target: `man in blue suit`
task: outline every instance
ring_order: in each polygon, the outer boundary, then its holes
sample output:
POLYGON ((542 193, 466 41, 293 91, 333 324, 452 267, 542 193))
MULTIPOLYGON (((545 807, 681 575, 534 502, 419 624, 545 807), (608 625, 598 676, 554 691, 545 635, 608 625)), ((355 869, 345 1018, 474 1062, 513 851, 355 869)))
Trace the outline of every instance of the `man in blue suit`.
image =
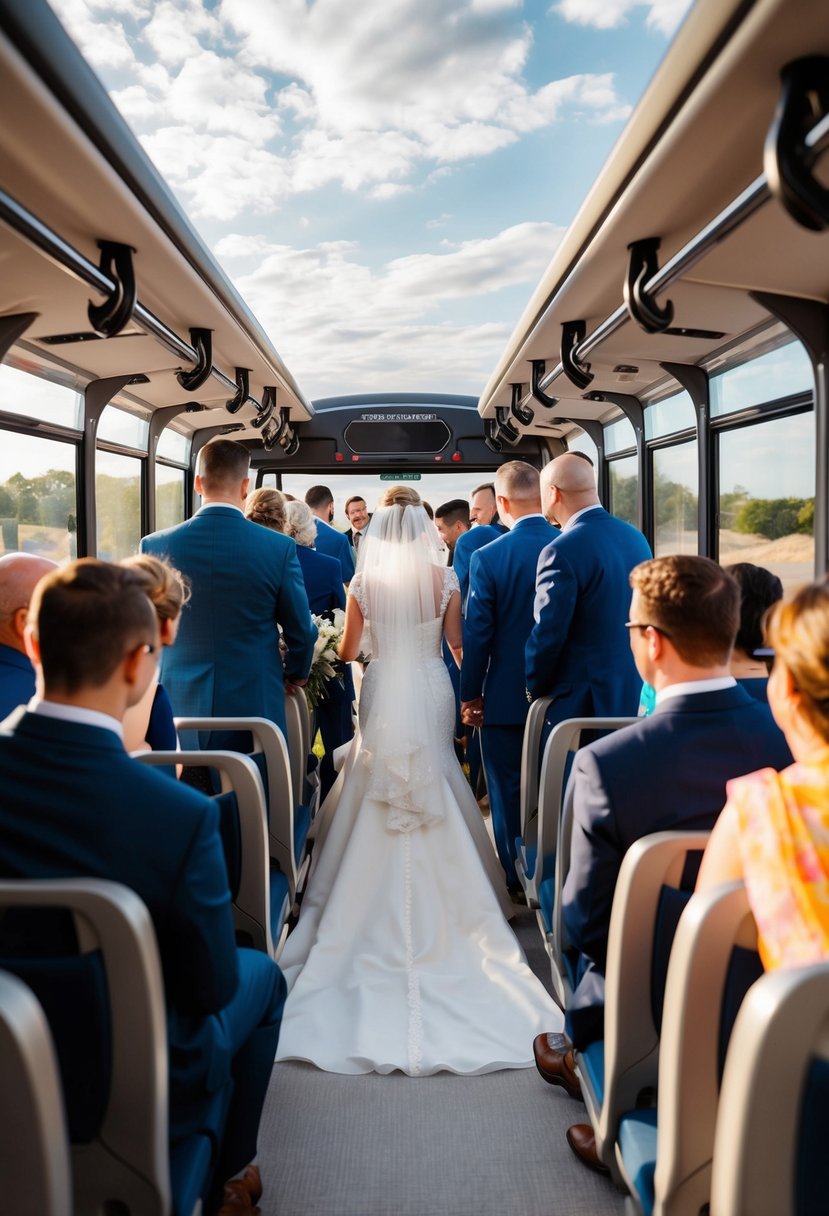
POLYGON ((527 688, 530 697, 551 696, 555 698, 546 715, 542 748, 552 727, 567 718, 587 716, 636 716, 642 685, 633 660, 625 628, 630 597, 629 571, 652 556, 648 543, 637 529, 607 513, 599 502, 593 468, 583 457, 566 453, 550 462, 541 472, 542 502, 547 518, 559 525, 562 531, 542 553, 538 564, 534 613, 535 623, 525 649, 527 688))
MULTIPOLYGON (((213 440, 201 450, 195 485, 204 502, 198 513, 184 523, 144 538, 140 550, 167 560, 189 579, 193 595, 181 619, 176 645, 164 649, 160 676, 177 714, 188 716, 263 716, 286 732, 284 694, 307 681, 316 637, 293 539, 245 519, 242 508, 249 486, 249 450, 233 440, 213 440), (287 649, 284 667, 279 651, 279 626, 287 649)), ((234 747, 234 735, 225 740, 214 733, 209 745, 234 747)))
POLYGON ((453 555, 453 567, 459 579, 462 609, 465 613, 469 587, 470 566, 472 555, 479 549, 504 535, 504 530, 490 525, 478 524, 462 534, 456 539, 453 555))
POLYGON ((520 831, 520 787, 522 743, 528 708, 525 692, 524 647, 532 626, 536 567, 540 553, 558 533, 542 516, 538 470, 523 462, 511 461, 498 468, 495 485, 499 513, 513 522, 510 531, 473 554, 470 567, 470 584, 463 630, 463 655, 460 692, 463 722, 481 729, 482 752, 497 850, 510 890, 517 893, 519 886, 514 864, 515 841, 520 831))
POLYGON ((27 704, 35 692, 35 670, 25 650, 24 637, 29 601, 38 581, 56 568, 56 564, 48 559, 25 553, 13 552, 0 556, 0 722, 18 705, 27 704))
POLYGON ((317 551, 335 558, 340 562, 343 583, 348 584, 353 576, 355 567, 354 552, 346 536, 330 525, 334 515, 334 498, 329 488, 321 485, 311 487, 306 493, 305 501, 316 518, 317 539, 315 547, 317 551))
MULTIPOLYGON (((202 1131, 216 1142, 215 1181, 217 1188, 255 1156, 258 1125, 277 1043, 286 990, 280 970, 265 954, 236 948, 227 875, 214 802, 129 757, 123 746, 120 722, 127 707, 139 702, 152 677, 160 645, 156 612, 134 570, 85 558, 47 576, 34 591, 27 637, 30 656, 42 669, 43 695, 5 721, 0 732, 0 872, 4 877, 41 879, 92 876, 124 883, 144 899, 154 923, 162 966, 167 1014, 170 1086, 170 1138, 173 1143, 202 1131)), ((0 952, 13 950, 0 925, 0 952)))
MULTIPOLYGON (((630 645, 639 673, 656 691, 656 709, 651 716, 579 750, 570 776, 575 804, 570 866, 563 891, 563 914, 568 943, 574 954, 575 992, 566 1012, 566 1031, 578 1049, 603 1036, 605 967, 612 900, 623 857, 634 841, 660 830, 710 830, 725 802, 725 785, 730 779, 764 767, 783 768, 791 762, 788 747, 768 708, 738 686, 728 669, 739 620, 739 590, 735 581, 709 558, 673 555, 639 564, 631 574, 630 645)), ((534 1045, 537 1065, 544 1078, 577 1094, 578 1084, 566 1044, 540 1035, 534 1045)), ((589 1125, 576 1125, 567 1139, 581 1160, 596 1169, 595 1143, 589 1125)))

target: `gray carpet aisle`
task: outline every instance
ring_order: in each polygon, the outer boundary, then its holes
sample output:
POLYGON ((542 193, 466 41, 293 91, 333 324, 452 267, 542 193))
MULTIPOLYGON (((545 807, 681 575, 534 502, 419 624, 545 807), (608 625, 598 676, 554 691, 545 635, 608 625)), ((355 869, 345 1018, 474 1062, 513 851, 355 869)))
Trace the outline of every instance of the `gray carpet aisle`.
MULTIPOLYGON (((481 1077, 458 1077, 448 1074, 416 1079, 400 1075, 338 1076, 298 1063, 275 1065, 261 1129, 259 1162, 266 1191, 260 1206, 265 1216, 621 1216, 625 1201, 611 1183, 579 1166, 565 1142, 565 1128, 585 1118, 584 1106, 543 1082, 534 1069, 502 1071, 481 1077)), ((549 970, 532 914, 524 911, 513 924, 535 971, 546 981, 549 970)))

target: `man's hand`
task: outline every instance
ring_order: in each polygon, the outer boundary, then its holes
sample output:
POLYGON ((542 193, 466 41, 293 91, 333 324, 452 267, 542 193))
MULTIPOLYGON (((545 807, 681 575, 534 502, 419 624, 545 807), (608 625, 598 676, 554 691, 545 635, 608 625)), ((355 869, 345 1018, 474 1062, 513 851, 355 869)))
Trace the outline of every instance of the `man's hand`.
POLYGON ((484 705, 482 696, 473 700, 461 703, 461 719, 464 724, 475 728, 483 725, 483 711, 484 705))
POLYGON ((285 693, 290 696, 295 696, 298 690, 307 684, 308 680, 307 678, 299 679, 285 680, 285 693))

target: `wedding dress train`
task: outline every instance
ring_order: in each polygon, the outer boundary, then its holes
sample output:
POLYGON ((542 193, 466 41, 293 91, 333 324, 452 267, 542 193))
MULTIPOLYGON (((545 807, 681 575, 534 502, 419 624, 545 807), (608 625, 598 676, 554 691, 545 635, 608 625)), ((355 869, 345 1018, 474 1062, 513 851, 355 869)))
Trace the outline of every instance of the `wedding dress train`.
MULTIPOLYGON (((562 1029, 563 1016, 529 968, 505 916, 514 909, 507 901, 502 873, 476 803, 453 752, 454 696, 440 652, 444 611, 458 579, 447 569, 436 616, 417 625, 417 674, 412 687, 398 689, 393 756, 377 741, 375 691, 383 656, 367 667, 360 699, 360 725, 343 768, 323 807, 312 869, 299 920, 279 960, 290 986, 276 1060, 299 1059, 336 1073, 401 1072, 420 1077, 442 1070, 469 1075, 533 1064, 532 1041, 539 1032, 562 1029), (418 712, 434 729, 434 755, 416 746, 418 712)), ((369 624, 372 610, 359 574, 350 586, 369 624)), ((373 654, 387 655, 381 635, 372 627, 373 654)))

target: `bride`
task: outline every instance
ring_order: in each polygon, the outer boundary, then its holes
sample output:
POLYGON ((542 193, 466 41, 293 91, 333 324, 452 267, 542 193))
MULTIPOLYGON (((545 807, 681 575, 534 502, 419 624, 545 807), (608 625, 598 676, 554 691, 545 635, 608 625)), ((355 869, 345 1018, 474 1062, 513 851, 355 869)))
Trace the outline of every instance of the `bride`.
POLYGON ((386 490, 361 544, 359 569, 350 586, 340 656, 348 662, 370 646, 371 660, 362 683, 358 729, 341 774, 321 809, 313 864, 298 924, 279 959, 289 987, 276 1060, 299 1059, 336 1073, 401 1072, 418 1077, 444 1070, 467 1075, 533 1065, 532 1043, 536 1033, 562 1027, 562 1016, 530 969, 505 918, 511 910, 497 858, 453 750, 454 695, 441 655, 441 637, 459 654, 461 642, 460 598, 456 574, 443 566, 439 538, 414 489, 399 485, 386 490))

